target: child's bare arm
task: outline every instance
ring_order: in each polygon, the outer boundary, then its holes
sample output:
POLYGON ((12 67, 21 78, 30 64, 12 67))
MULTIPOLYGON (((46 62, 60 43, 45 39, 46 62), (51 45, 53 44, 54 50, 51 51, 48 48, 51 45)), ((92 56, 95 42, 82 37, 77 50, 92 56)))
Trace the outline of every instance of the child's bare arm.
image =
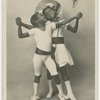
POLYGON ((18 37, 21 38, 29 37, 29 36, 28 32, 23 33, 22 30, 21 25, 19 25, 18 28, 18 37))
POLYGON ((35 28, 34 27, 34 26, 26 24, 22 22, 21 21, 21 25, 26 28, 29 29, 35 28))
POLYGON ((77 17, 74 27, 73 27, 70 25, 67 26, 67 30, 72 31, 70 32, 76 33, 78 29, 79 23, 79 19, 82 18, 83 14, 79 12, 76 16, 77 17))
POLYGON ((56 24, 57 29, 58 28, 61 27, 61 26, 66 24, 70 22, 75 19, 77 18, 75 17, 73 17, 68 20, 66 20, 56 24))
POLYGON ((81 12, 79 12, 76 16, 71 18, 68 20, 64 21, 60 23, 57 23, 56 26, 57 28, 61 27, 61 26, 66 24, 70 22, 75 19, 79 19, 83 16, 81 12))
POLYGON ((18 17, 16 19, 16 23, 18 26, 18 37, 21 38, 29 37, 29 36, 28 32, 24 33, 22 32, 21 19, 22 18, 18 17))
POLYGON ((17 17, 17 20, 19 20, 21 25, 22 26, 28 29, 30 29, 34 28, 34 26, 27 24, 23 23, 20 17, 17 17))
POLYGON ((72 31, 70 32, 76 33, 77 32, 79 23, 79 19, 76 19, 76 22, 74 27, 73 27, 70 25, 67 26, 67 30, 72 31))

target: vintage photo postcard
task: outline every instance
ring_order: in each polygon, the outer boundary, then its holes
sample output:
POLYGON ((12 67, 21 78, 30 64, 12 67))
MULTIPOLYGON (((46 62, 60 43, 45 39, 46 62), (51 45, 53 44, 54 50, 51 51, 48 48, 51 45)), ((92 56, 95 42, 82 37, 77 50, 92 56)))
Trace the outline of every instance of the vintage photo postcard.
POLYGON ((98 35, 97 28, 97 8, 98 0, 3 0, 3 88, 3 100, 97 100, 97 71, 98 67, 97 62, 97 40, 98 35))

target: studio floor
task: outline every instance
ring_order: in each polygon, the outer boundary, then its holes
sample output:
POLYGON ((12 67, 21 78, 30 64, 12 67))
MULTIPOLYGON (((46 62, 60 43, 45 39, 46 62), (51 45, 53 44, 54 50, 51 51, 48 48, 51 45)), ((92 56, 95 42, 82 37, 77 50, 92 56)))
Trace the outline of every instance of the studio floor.
MULTIPOLYGON (((32 82, 33 82, 32 78, 33 78, 31 73, 26 72, 26 74, 24 71, 24 74, 21 74, 13 73, 13 76, 17 77, 15 78, 10 76, 11 75, 7 75, 10 77, 8 81, 7 88, 7 100, 31 100, 31 97, 33 93, 33 87, 32 82)), ((87 84, 86 84, 86 80, 83 84, 83 82, 78 82, 78 80, 76 81, 71 80, 72 84, 73 91, 77 99, 78 100, 94 100, 94 90, 92 85, 92 83, 90 87, 87 82, 87 84)), ((44 68, 43 73, 41 80, 39 92, 39 95, 41 99, 39 100, 48 100, 48 99, 45 98, 46 95, 48 91, 47 79, 46 78, 45 70, 44 68)), ((57 96, 57 90, 55 86, 54 87, 55 95, 50 99, 49 100, 55 100, 59 100, 57 96)), ((65 93, 66 93, 64 85, 63 84, 63 89, 65 93)), ((89 80, 87 80, 88 83, 89 80)))

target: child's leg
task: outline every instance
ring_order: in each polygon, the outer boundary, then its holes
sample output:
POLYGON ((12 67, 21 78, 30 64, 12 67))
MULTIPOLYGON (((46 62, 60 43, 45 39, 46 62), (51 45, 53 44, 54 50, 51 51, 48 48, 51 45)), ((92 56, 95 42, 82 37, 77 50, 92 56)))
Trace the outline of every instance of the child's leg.
POLYGON ((60 95, 58 95, 61 100, 63 96, 63 99, 67 98, 66 97, 63 92, 62 87, 58 74, 55 62, 53 62, 55 61, 50 58, 52 57, 48 57, 45 63, 46 66, 50 73, 51 73, 52 77, 53 79, 54 77, 55 83, 56 84, 59 94, 60 95))
POLYGON ((49 91, 46 97, 47 98, 51 98, 53 94, 53 90, 52 81, 52 77, 49 71, 48 70, 47 68, 47 77, 48 81, 49 91))
MULTIPOLYGON (((46 97, 47 98, 51 98, 53 95, 53 90, 52 81, 52 77, 49 71, 48 70, 47 68, 47 77, 48 81, 49 91, 46 97)), ((57 65, 56 63, 56 67, 58 68, 57 65)), ((58 69, 56 70, 58 71, 58 69)))
POLYGON ((68 66, 66 64, 65 66, 59 67, 59 71, 61 72, 62 78, 64 82, 67 81, 69 81, 69 78, 67 70, 68 66))
POLYGON ((33 82, 34 88, 34 95, 32 96, 37 96, 38 90, 38 86, 40 81, 41 75, 37 76, 35 74, 34 80, 34 84, 33 82))
POLYGON ((56 85, 59 93, 58 96, 60 100, 65 100, 69 98, 65 95, 64 94, 62 88, 61 82, 60 82, 58 74, 56 75, 52 75, 53 79, 54 77, 55 83, 56 85))
POLYGON ((66 87, 67 89, 68 95, 66 95, 72 99, 70 100, 76 100, 76 99, 73 93, 70 82, 67 70, 68 70, 68 65, 64 65, 66 66, 60 67, 60 71, 63 79, 66 87))
POLYGON ((65 81, 65 85, 67 89, 68 93, 67 96, 72 100, 76 100, 75 96, 74 95, 72 90, 70 81, 65 81))
POLYGON ((34 93, 32 99, 32 100, 36 100, 40 98, 36 95, 38 95, 39 84, 41 76, 41 71, 43 62, 42 61, 42 60, 39 55, 35 54, 34 57, 33 62, 34 66, 34 70, 35 74, 34 81, 33 86, 34 84, 34 93))

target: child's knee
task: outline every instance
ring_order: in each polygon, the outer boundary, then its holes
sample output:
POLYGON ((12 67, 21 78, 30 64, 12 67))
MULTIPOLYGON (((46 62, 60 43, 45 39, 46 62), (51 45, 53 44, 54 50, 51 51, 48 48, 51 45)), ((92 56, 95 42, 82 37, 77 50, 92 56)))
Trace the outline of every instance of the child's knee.
POLYGON ((36 76, 35 74, 34 79, 34 83, 39 83, 40 82, 41 74, 40 76, 36 76))
POLYGON ((37 76, 41 76, 41 72, 35 72, 36 77, 37 76))
POLYGON ((54 80, 56 85, 59 85, 61 82, 59 77, 57 73, 56 75, 51 76, 55 79, 54 80))
POLYGON ((54 70, 50 71, 50 73, 53 77, 53 75, 57 75, 58 74, 57 70, 54 70))
POLYGON ((48 68, 49 72, 50 72, 51 76, 59 74, 58 73, 56 66, 50 66, 50 68, 48 68))

